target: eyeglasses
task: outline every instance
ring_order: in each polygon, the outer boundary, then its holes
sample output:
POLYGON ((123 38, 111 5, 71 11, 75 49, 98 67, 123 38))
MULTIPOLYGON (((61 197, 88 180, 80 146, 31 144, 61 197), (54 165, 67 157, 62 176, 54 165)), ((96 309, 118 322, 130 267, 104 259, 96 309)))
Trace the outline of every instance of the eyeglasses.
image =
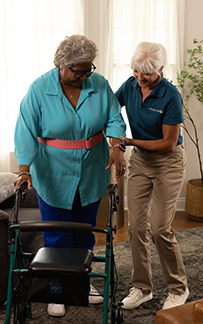
POLYGON ((74 71, 73 69, 69 67, 70 70, 74 73, 74 77, 77 78, 81 78, 85 73, 86 77, 88 77, 94 72, 96 68, 94 64, 92 62, 92 64, 91 68, 85 71, 81 71, 77 70, 79 71, 74 71))

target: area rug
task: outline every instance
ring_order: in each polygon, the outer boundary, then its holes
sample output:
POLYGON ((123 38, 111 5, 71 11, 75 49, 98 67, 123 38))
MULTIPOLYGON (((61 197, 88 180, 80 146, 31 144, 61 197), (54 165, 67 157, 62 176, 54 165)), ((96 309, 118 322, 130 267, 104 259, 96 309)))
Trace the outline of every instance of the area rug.
MULTIPOLYGON (((176 237, 179 243, 187 273, 190 293, 187 302, 194 301, 203 298, 203 227, 188 229, 176 232, 176 237)), ((154 287, 153 294, 153 299, 141 305, 137 308, 132 310, 124 310, 124 323, 129 324, 154 324, 156 312, 161 309, 168 292, 157 253, 152 243, 151 242, 152 264, 153 283, 154 287)), ((62 324, 102 324, 102 314, 103 310, 101 305, 85 307, 80 307, 66 306, 66 315, 61 318, 50 317, 46 311, 46 304, 32 303, 33 312, 32 319, 27 321, 28 324, 51 324, 55 323, 62 324)), ((114 244, 114 248, 115 262, 118 276, 117 285, 117 302, 121 301, 128 293, 129 289, 131 286, 131 259, 129 242, 120 243, 114 244)), ((101 294, 103 293, 103 279, 91 278, 92 284, 98 289, 101 294)), ((104 255, 105 248, 104 246, 95 248, 95 255, 104 255)), ((0 323, 4 323, 5 313, 5 307, 1 306, 0 311, 0 323)), ((101 271, 101 264, 93 264, 93 271, 101 271)), ((110 318, 109 319, 109 323, 111 323, 110 318)))

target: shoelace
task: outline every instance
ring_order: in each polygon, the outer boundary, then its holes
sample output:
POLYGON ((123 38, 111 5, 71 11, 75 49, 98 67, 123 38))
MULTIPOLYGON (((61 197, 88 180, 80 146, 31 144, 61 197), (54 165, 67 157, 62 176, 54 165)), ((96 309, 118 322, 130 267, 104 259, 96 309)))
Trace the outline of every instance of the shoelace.
POLYGON ((98 294, 97 290, 93 287, 95 286, 90 285, 90 295, 98 295, 98 294))
POLYGON ((129 295, 126 297, 134 296, 138 296, 139 294, 139 290, 137 289, 135 289, 132 287, 129 292, 129 295))

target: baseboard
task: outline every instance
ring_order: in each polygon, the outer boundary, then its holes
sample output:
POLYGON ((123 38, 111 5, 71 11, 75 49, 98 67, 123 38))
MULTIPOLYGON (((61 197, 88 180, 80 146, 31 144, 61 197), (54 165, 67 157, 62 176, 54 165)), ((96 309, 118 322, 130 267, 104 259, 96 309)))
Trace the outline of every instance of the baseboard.
MULTIPOLYGON (((185 209, 185 197, 180 197, 178 200, 176 208, 177 211, 184 211, 185 209)), ((124 197, 124 210, 125 210, 129 209, 127 207, 127 197, 124 197)))

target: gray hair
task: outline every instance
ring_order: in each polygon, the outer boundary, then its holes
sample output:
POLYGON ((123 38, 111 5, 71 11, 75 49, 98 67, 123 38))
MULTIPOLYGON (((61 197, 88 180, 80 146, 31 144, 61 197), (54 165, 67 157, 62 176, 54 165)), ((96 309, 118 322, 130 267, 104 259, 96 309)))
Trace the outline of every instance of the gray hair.
POLYGON ((161 68, 166 66, 167 62, 167 52, 164 46, 158 43, 148 42, 141 42, 137 47, 131 59, 131 68, 134 70, 141 71, 142 73, 151 74, 155 72, 160 75, 160 70, 161 68))
POLYGON ((54 63, 56 67, 56 68, 60 68, 65 69, 74 65, 90 62, 93 62, 96 56, 97 48, 96 44, 85 36, 81 35, 73 35, 69 37, 67 35, 64 40, 60 43, 56 51, 54 59, 54 63))

